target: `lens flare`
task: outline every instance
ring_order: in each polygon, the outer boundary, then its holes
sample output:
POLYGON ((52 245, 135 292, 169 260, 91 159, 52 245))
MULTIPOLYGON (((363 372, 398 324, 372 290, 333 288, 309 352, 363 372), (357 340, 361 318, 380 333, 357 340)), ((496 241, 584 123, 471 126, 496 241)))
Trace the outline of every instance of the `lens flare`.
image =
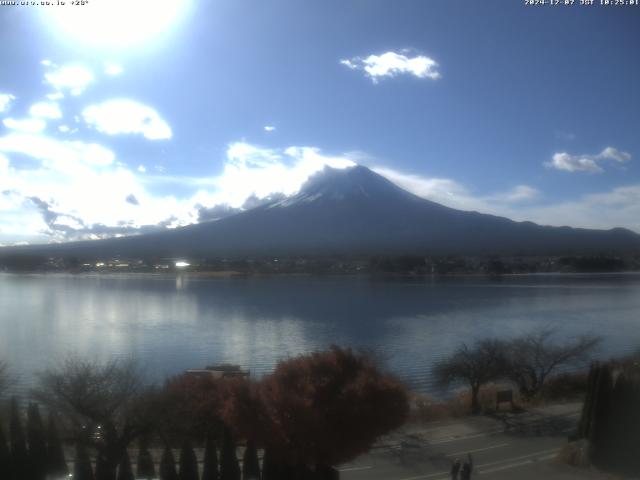
POLYGON ((42 14, 46 22, 52 24, 59 31, 75 40, 94 46, 117 47, 129 46, 145 42, 165 33, 181 19, 190 7, 191 0, 89 0, 65 1, 61 0, 59 4, 43 10, 42 14))

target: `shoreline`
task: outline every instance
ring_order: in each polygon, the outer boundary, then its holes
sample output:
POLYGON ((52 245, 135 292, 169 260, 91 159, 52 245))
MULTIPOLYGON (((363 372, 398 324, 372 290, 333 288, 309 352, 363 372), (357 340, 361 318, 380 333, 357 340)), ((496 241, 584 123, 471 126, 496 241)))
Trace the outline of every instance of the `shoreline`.
POLYGON ((323 278, 341 277, 364 278, 413 279, 480 278, 485 278, 489 279, 566 276, 592 277, 625 276, 633 276, 640 275, 640 270, 616 271, 596 271, 592 272, 566 271, 532 272, 495 274, 475 272, 463 273, 452 273, 426 274, 414 273, 346 272, 342 273, 338 272, 317 273, 313 272, 244 272, 231 270, 215 271, 180 271, 176 270, 170 271, 155 271, 106 269, 102 270, 27 270, 23 271, 13 270, 0 270, 0 275, 66 275, 113 276, 130 275, 156 277, 168 277, 217 278, 258 278, 281 277, 303 277, 323 278))

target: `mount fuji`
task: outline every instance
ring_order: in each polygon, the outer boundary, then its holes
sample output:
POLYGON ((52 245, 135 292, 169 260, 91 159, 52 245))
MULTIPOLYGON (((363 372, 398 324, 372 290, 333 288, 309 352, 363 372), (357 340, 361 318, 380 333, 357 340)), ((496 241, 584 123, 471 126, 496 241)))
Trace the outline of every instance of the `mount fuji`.
POLYGON ((622 228, 603 230, 543 226, 528 222, 517 222, 501 217, 449 208, 411 194, 366 167, 356 166, 344 169, 327 168, 310 177, 297 194, 219 220, 153 233, 112 239, 5 248, 0 250, 0 254, 21 253, 56 255, 73 255, 86 258, 127 257, 240 257, 244 256, 345 254, 352 255, 398 254, 441 255, 448 254, 481 255, 555 255, 595 253, 640 253, 640 235, 622 228))

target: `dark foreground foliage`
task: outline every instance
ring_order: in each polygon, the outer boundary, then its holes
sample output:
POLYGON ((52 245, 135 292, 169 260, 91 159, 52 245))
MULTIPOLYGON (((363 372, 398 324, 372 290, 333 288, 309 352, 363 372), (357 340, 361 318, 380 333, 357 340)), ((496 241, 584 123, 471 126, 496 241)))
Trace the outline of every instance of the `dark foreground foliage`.
POLYGON ((640 362, 624 364, 592 364, 588 381, 588 392, 585 401, 579 426, 578 436, 589 440, 589 458, 596 466, 612 471, 624 474, 636 474, 640 469, 640 456, 637 449, 640 442, 640 362))
POLYGON ((0 433, 0 472, 9 471, 0 478, 43 480, 49 475, 63 475, 68 472, 54 414, 62 421, 65 437, 76 444, 73 473, 77 480, 131 480, 134 476, 128 449, 137 440, 140 448, 136 459, 137 478, 155 478, 155 469, 148 449, 149 441, 166 445, 159 466, 159 477, 164 480, 228 480, 276 478, 329 478, 335 475, 333 466, 350 460, 367 451, 380 436, 403 424, 409 412, 408 391, 393 377, 380 371, 370 356, 333 346, 329 351, 300 356, 280 363, 273 373, 256 382, 242 377, 230 378, 185 374, 169 379, 162 388, 148 388, 134 363, 118 361, 99 364, 72 358, 41 374, 39 386, 32 392, 50 412, 47 430, 43 424, 38 405, 29 404, 25 418, 16 399, 12 403, 8 440, 0 433), (206 443, 202 475, 192 445, 206 443), (182 444, 178 469, 171 447, 182 444), (245 445, 241 468, 236 447, 245 445), (266 452, 262 469, 259 459, 259 448, 266 452))

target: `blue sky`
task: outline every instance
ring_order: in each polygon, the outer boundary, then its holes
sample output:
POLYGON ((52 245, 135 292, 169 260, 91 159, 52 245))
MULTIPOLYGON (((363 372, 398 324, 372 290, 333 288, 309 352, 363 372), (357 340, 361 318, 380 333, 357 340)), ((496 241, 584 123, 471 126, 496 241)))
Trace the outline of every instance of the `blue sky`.
POLYGON ((361 162, 418 195, 456 208, 481 211, 544 224, 608 228, 620 225, 640 232, 640 59, 638 55, 640 7, 526 6, 520 1, 390 1, 128 0, 91 0, 88 6, 0 6, 0 244, 60 241, 136 233, 218 218, 277 195, 294 193, 308 176, 327 165, 342 167, 361 162))

